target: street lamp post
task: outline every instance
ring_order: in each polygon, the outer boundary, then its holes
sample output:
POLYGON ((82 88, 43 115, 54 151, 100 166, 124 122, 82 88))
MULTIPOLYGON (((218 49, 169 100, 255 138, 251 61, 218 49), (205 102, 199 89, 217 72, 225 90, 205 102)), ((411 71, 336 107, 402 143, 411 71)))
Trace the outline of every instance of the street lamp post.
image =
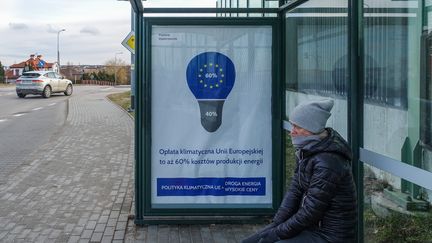
POLYGON ((61 32, 66 31, 66 29, 62 29, 58 31, 57 34, 57 61, 59 68, 59 72, 60 70, 60 59, 59 44, 59 36, 61 32))
POLYGON ((114 86, 116 86, 116 82, 117 70, 117 55, 119 54, 123 54, 123 52, 117 52, 115 53, 114 66, 114 76, 115 74, 114 82, 114 86))

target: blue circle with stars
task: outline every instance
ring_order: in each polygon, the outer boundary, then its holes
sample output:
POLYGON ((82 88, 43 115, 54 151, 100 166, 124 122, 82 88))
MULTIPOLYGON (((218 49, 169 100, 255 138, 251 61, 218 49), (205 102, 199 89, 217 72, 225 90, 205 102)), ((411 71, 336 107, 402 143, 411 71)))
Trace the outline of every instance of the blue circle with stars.
POLYGON ((233 62, 226 56, 218 52, 205 52, 195 56, 188 64, 186 72, 187 82, 190 89, 197 99, 226 99, 234 85, 235 79, 235 68, 233 62))

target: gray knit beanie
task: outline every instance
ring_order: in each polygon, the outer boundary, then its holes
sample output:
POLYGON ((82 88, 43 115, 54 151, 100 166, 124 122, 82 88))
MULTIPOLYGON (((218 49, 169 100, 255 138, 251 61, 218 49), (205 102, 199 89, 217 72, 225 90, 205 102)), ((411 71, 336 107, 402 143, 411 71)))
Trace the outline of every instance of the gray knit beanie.
POLYGON ((295 107, 290 114, 289 119, 290 122, 313 133, 319 133, 324 130, 327 121, 331 114, 330 112, 334 104, 334 100, 326 99, 328 100, 313 101, 309 101, 301 104, 295 107))

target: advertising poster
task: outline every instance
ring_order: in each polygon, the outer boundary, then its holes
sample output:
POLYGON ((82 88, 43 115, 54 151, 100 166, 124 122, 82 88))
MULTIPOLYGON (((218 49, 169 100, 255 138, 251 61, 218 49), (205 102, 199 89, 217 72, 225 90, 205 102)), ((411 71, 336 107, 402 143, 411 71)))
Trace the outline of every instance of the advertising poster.
POLYGON ((272 68, 272 26, 195 26, 153 26, 151 44, 151 200, 152 208, 272 208, 272 118, 271 114, 272 68))

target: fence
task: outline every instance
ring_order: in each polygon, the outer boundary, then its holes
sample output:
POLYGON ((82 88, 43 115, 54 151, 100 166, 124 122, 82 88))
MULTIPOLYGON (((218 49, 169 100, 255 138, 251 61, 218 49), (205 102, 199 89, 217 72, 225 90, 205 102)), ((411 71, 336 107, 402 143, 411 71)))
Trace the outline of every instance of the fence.
POLYGON ((77 80, 77 84, 90 85, 97 85, 110 86, 114 86, 114 82, 108 81, 92 80, 77 80))

